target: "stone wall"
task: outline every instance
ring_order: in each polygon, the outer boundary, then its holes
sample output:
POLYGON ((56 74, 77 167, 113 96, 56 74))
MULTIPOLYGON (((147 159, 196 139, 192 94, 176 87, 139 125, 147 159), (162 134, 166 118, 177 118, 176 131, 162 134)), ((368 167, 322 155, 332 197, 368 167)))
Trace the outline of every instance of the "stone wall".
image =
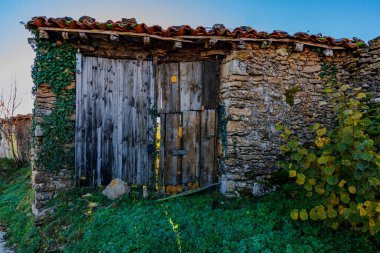
MULTIPOLYGON (((36 223, 42 222, 46 215, 53 210, 50 208, 46 208, 46 204, 60 192, 63 190, 71 189, 74 185, 73 176, 73 170, 69 171, 64 169, 57 172, 49 171, 38 165, 38 155, 44 135, 42 124, 44 124, 44 116, 47 116, 51 114, 54 107, 56 96, 48 85, 40 85, 36 93, 34 117, 35 126, 34 133, 35 140, 32 149, 32 186, 35 191, 35 197, 32 206, 33 212, 36 218, 36 223)), ((75 112, 71 118, 75 120, 75 112)))
MULTIPOLYGON (((356 52, 343 50, 331 50, 315 47, 308 47, 298 43, 282 44, 247 44, 231 51, 222 62, 221 69, 219 96, 219 101, 226 114, 221 116, 227 121, 225 132, 220 134, 220 139, 226 137, 226 142, 220 141, 219 165, 221 177, 221 192, 229 196, 239 196, 246 193, 258 196, 273 189, 266 182, 271 175, 278 170, 277 163, 280 139, 275 129, 275 123, 282 121, 293 130, 303 133, 303 141, 313 138, 303 131, 304 127, 321 120, 328 123, 331 118, 331 108, 327 107, 323 93, 324 87, 320 78, 321 66, 324 62, 334 62, 338 67, 337 75, 340 81, 362 86, 374 90, 379 90, 380 39, 371 42, 371 47, 362 49, 356 52)), ((35 116, 35 141, 32 153, 32 183, 36 193, 33 209, 37 221, 41 221, 52 209, 46 209, 46 203, 62 190, 67 190, 74 186, 72 175, 72 171, 49 172, 37 165, 41 142, 44 137, 42 125, 44 116, 49 116, 54 108, 55 97, 48 85, 40 85, 36 93, 35 116)), ((75 121, 75 113, 70 118, 75 121)), ((76 87, 74 82, 71 88, 76 87)))
POLYGON ((277 162, 281 140, 275 129, 275 124, 280 121, 302 136, 304 142, 313 137, 304 131, 306 127, 311 125, 317 121, 327 123, 331 120, 332 115, 323 95, 324 86, 320 77, 321 67, 324 62, 332 62, 338 67, 337 76, 339 82, 349 82, 373 90, 379 91, 380 39, 371 42, 371 47, 362 49, 357 52, 306 47, 300 44, 290 45, 273 45, 263 48, 256 44, 248 44, 244 49, 236 50, 226 57, 221 66, 221 83, 219 97, 221 104, 225 107, 227 124, 226 129, 227 145, 222 146, 220 156, 221 192, 229 196, 239 196, 245 193, 259 196, 273 189, 267 182, 271 175, 278 170, 277 162))
POLYGON ((18 115, 11 118, 7 120, 0 120, 0 129, 1 127, 0 135, 0 157, 9 158, 13 158, 12 145, 11 146, 7 137, 10 129, 13 134, 14 138, 14 147, 16 155, 22 162, 28 163, 30 159, 30 155, 31 139, 30 129, 32 121, 32 114, 26 115, 18 115))

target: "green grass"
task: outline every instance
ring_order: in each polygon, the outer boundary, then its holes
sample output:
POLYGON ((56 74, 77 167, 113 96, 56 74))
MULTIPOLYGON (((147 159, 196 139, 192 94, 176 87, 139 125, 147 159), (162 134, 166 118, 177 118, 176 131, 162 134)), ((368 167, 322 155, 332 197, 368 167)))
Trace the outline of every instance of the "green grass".
POLYGON ((165 202, 157 202, 153 200, 140 200, 135 192, 129 196, 114 202, 107 200, 97 191, 86 190, 66 192, 50 203, 56 208, 56 214, 37 231, 34 227, 29 205, 31 198, 28 169, 21 169, 13 174, 12 178, 6 182, 3 180, 0 187, 0 221, 8 225, 9 240, 13 243, 18 242, 19 252, 50 251, 79 252, 376 252, 380 245, 374 239, 344 228, 334 231, 317 222, 303 222, 290 220, 289 213, 293 208, 312 206, 312 201, 298 197, 292 198, 294 190, 292 186, 285 186, 282 190, 259 199, 225 199, 216 192, 210 192, 176 199, 165 202))
MULTIPOLYGON (((38 249, 40 240, 37 230, 34 225, 34 221, 31 208, 31 202, 33 198, 33 191, 30 182, 30 168, 14 169, 12 170, 8 169, 6 173, 7 177, 0 177, 0 223, 6 225, 8 229, 7 232, 7 238, 10 244, 16 244, 20 252, 34 252, 38 249)), ((3 171, 4 173, 4 167, 2 167, 3 171)))

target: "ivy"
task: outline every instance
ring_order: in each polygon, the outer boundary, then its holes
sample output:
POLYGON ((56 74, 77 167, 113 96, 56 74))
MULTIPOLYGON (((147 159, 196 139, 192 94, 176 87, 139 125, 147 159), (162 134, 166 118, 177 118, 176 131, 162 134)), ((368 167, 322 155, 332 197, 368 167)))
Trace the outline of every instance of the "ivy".
POLYGON ((321 77, 325 85, 325 91, 329 103, 334 109, 335 121, 332 127, 322 127, 320 123, 315 124, 312 129, 315 136, 314 142, 302 144, 299 137, 290 130, 278 124, 277 128, 281 133, 282 138, 285 143, 280 148, 287 159, 280 165, 289 172, 289 177, 294 178, 296 183, 304 188, 304 192, 307 197, 316 196, 319 200, 319 204, 310 209, 295 210, 291 211, 291 218, 295 220, 299 219, 304 220, 309 219, 323 221, 335 229, 342 224, 349 224, 355 229, 373 235, 380 232, 380 152, 378 138, 380 131, 379 123, 380 119, 380 103, 370 100, 370 93, 363 92, 360 87, 354 88, 349 85, 341 85, 336 78, 336 66, 332 64, 324 64, 322 68, 321 77))
POLYGON ((221 142, 221 146, 225 151, 227 148, 227 126, 228 120, 225 105, 222 103, 221 103, 218 108, 219 129, 219 133, 221 142))
MULTIPOLYGON (((69 119, 75 109, 75 90, 74 86, 76 66, 76 60, 75 49, 70 45, 66 43, 48 41, 37 38, 35 50, 36 55, 32 69, 32 77, 34 81, 33 93, 36 94, 37 90, 43 85, 47 85, 55 95, 55 100, 50 114, 45 113, 42 117, 42 122, 40 125, 44 136, 38 142, 39 147, 36 151, 36 164, 38 168, 51 171, 58 171, 65 168, 68 169, 74 168, 74 149, 71 144, 74 142, 75 128, 75 122, 69 119)), ((33 129, 36 130, 36 110, 34 110, 33 121, 33 129)))

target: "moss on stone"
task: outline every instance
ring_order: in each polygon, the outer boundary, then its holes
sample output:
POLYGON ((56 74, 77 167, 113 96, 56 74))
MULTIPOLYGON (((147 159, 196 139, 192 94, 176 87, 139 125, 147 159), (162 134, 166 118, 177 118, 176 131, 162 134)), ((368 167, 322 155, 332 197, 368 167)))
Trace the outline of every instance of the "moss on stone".
POLYGON ((286 90, 285 93, 286 101, 290 106, 294 106, 294 98, 297 92, 299 92, 301 90, 299 86, 296 86, 286 90))

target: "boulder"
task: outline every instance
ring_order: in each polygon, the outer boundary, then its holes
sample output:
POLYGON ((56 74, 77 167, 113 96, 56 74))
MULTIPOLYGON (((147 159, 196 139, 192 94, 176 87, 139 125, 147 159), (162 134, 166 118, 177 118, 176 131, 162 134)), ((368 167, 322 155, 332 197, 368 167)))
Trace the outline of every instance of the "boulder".
POLYGON ((104 195, 109 199, 112 200, 116 200, 114 199, 120 198, 126 194, 127 194, 130 192, 130 188, 127 184, 127 183, 120 179, 116 178, 115 180, 114 178, 102 193, 104 195))

